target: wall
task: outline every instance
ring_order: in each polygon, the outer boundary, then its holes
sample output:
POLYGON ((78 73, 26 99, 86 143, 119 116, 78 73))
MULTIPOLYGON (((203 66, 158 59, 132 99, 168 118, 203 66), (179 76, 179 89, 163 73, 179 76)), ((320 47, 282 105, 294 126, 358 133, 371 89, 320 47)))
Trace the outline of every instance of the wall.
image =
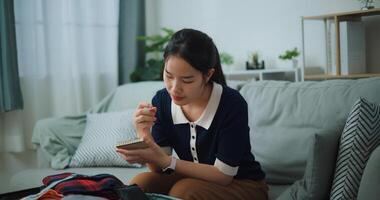
MULTIPOLYGON (((234 68, 244 68, 248 55, 254 51, 258 51, 261 56, 266 62, 267 68, 278 68, 280 64, 277 56, 287 49, 295 47, 301 48, 301 16, 311 16, 339 12, 351 11, 360 9, 362 5, 358 0, 297 0, 277 1, 239 0, 194 0, 190 1, 184 0, 158 0, 156 1, 147 1, 147 34, 153 34, 159 32, 160 27, 167 27, 177 30, 186 27, 199 29, 209 34, 215 40, 220 52, 227 52, 234 56, 235 60, 235 64, 234 68)), ((323 28, 323 22, 312 22, 306 25, 307 33, 306 31, 307 66, 320 66, 325 64, 325 58, 323 28)), ((380 28, 370 28, 371 33, 367 33, 371 42, 367 42, 367 49, 370 54, 367 60, 370 68, 374 68, 375 65, 380 66, 379 56, 374 54, 380 49, 380 45, 375 46, 375 44, 380 44, 379 29, 380 28)), ((371 25, 379 22, 379 20, 369 20, 371 25)), ((380 2, 376 1, 375 7, 380 7, 380 2)))

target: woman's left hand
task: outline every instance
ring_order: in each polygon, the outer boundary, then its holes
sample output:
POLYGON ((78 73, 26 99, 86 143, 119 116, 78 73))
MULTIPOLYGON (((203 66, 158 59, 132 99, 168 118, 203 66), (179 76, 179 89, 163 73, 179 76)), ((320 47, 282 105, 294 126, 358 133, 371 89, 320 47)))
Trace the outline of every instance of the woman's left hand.
POLYGON ((144 149, 128 150, 117 148, 116 151, 127 161, 132 164, 135 163, 144 164, 148 163, 149 164, 153 164, 162 169, 170 165, 171 159, 152 139, 152 138, 144 136, 143 138, 144 142, 150 147, 144 149))

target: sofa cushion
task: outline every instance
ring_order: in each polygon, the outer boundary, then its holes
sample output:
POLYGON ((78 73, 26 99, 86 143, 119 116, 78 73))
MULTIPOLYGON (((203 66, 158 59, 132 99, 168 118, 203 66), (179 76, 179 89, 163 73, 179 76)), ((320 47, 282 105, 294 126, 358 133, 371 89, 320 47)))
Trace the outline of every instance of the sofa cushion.
POLYGON ((138 167, 138 164, 130 164, 121 157, 116 151, 115 145, 120 141, 136 139, 137 135, 133 125, 133 117, 134 109, 130 109, 122 112, 113 112, 103 113, 87 114, 87 121, 85 131, 80 143, 69 163, 69 167, 102 167, 111 166, 138 167))
POLYGON ((307 156, 306 148, 308 143, 308 139, 315 133, 325 130, 336 130, 336 134, 341 134, 346 120, 353 104, 360 97, 365 97, 370 101, 380 103, 380 93, 376 91, 380 88, 380 77, 371 78, 352 80, 331 80, 318 82, 308 81, 295 83, 283 81, 266 81, 254 82, 244 85, 240 92, 247 102, 249 111, 249 125, 251 129, 251 139, 252 151, 256 158, 261 164, 267 175, 267 181, 270 183, 292 183, 297 180, 302 178, 306 164, 307 156))
POLYGON ((358 193, 357 200, 366 200, 373 199, 380 196, 380 189, 379 191, 380 179, 379 173, 380 165, 380 146, 378 146, 371 154, 371 155, 364 170, 358 193))
POLYGON ((363 172, 371 153, 380 143, 380 104, 373 104, 362 98, 360 98, 355 104, 348 118, 343 132, 341 137, 333 184, 330 199, 356 199, 363 172))
POLYGON ((337 152, 338 148, 339 138, 340 135, 336 134, 334 130, 332 132, 327 130, 325 133, 318 133, 313 136, 310 145, 305 173, 302 180, 298 180, 285 191, 281 195, 277 200, 301 199, 316 200, 324 199, 328 199, 329 196, 333 178, 337 152))
POLYGON ((269 189, 268 194, 268 199, 271 200, 275 200, 275 199, 277 200, 278 197, 292 185, 289 184, 268 184, 269 189))

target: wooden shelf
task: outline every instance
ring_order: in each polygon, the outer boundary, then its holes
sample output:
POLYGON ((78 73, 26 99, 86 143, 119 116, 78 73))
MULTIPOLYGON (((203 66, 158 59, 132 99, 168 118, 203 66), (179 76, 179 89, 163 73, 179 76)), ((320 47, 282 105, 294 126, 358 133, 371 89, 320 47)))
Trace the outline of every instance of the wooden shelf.
MULTIPOLYGON (((303 62, 302 68, 304 72, 306 62, 305 57, 305 40, 304 25, 304 21, 309 20, 320 20, 324 21, 324 26, 325 38, 329 37, 327 31, 327 21, 331 20, 334 22, 335 30, 335 53, 336 71, 337 75, 331 75, 327 74, 319 75, 309 75, 301 74, 301 80, 321 80, 325 79, 348 78, 360 78, 376 76, 380 76, 380 74, 374 73, 359 74, 345 75, 341 75, 341 68, 340 35, 340 22, 345 21, 354 21, 359 20, 363 17, 367 16, 380 15, 380 8, 375 8, 368 10, 362 10, 346 12, 334 13, 324 15, 314 16, 303 16, 301 21, 302 31, 302 59, 303 57, 302 64, 303 62)), ((329 52, 329 45, 326 39, 325 44, 326 52, 329 52)), ((326 70, 328 66, 326 63, 326 70)), ((327 64, 327 57, 326 62, 327 64)))
POLYGON ((336 79, 356 79, 361 78, 376 77, 380 77, 380 73, 373 73, 369 74, 359 74, 341 75, 334 75, 326 74, 310 75, 306 75, 304 76, 304 80, 319 80, 336 79))
POLYGON ((380 13, 380 8, 374 8, 376 9, 364 10, 356 11, 344 12, 328 14, 324 15, 314 16, 303 16, 302 19, 309 20, 320 20, 329 19, 333 19, 336 17, 340 18, 353 17, 358 17, 375 15, 379 15, 380 13))

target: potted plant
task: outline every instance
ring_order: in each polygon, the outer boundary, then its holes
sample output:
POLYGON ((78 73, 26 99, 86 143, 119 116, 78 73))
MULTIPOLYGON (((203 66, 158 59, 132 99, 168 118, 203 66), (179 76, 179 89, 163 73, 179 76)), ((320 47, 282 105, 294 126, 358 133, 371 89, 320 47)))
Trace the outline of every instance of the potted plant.
POLYGON ((294 48, 290 50, 286 50, 283 54, 279 55, 279 59, 283 61, 285 61, 285 65, 283 62, 283 65, 288 66, 290 65, 288 64, 286 64, 291 62, 289 62, 291 59, 293 68, 297 68, 298 62, 298 60, 296 59, 300 54, 300 53, 297 48, 296 46, 295 48, 294 48))
POLYGON ((232 55, 228 54, 230 53, 223 52, 221 53, 220 54, 220 62, 222 66, 223 70, 230 70, 230 66, 234 63, 234 59, 233 59, 232 55), (228 69, 227 67, 228 65, 228 69))
POLYGON ((373 6, 374 0, 359 0, 360 2, 364 4, 364 5, 361 9, 361 10, 365 10, 374 9, 375 7, 373 6))
POLYGON ((258 69, 264 69, 265 67, 264 60, 259 61, 259 57, 260 57, 258 52, 254 52, 250 54, 249 57, 248 61, 246 61, 246 68, 247 70, 258 69))
POLYGON ((162 73, 164 64, 163 55, 164 50, 165 46, 170 39, 174 33, 174 31, 170 29, 166 28, 162 28, 163 33, 161 36, 160 34, 149 36, 138 36, 137 40, 141 40, 145 41, 145 46, 144 50, 147 58, 143 66, 136 66, 135 70, 131 73, 130 78, 132 82, 142 81, 155 80, 162 80, 162 73))

